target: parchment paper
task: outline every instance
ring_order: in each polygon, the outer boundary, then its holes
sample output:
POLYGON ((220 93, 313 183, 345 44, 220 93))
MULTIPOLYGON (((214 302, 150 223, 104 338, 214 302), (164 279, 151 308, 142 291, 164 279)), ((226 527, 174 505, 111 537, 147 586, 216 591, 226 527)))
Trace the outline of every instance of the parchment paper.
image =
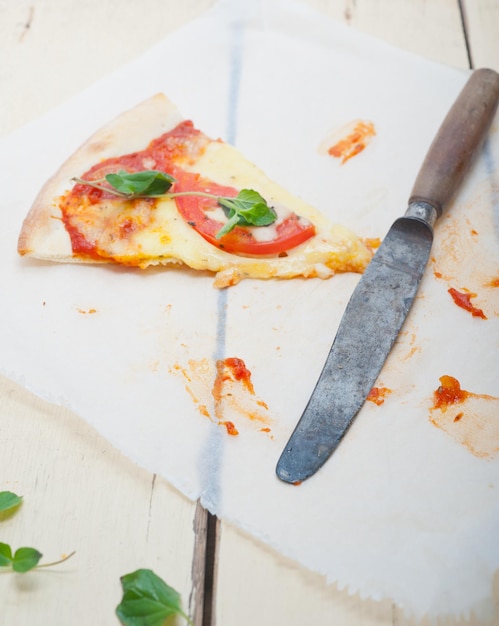
POLYGON ((53 265, 17 258, 16 245, 20 225, 42 183, 79 144, 114 115, 163 90, 207 134, 230 141, 273 178, 361 236, 382 238, 392 221, 404 211, 413 180, 437 128, 466 79, 468 73, 431 63, 357 34, 296 2, 275 0, 223 3, 175 33, 142 57, 43 118, 8 137, 0 146, 1 209, 0 254, 2 305, 0 309, 0 371, 46 399, 70 407, 137 463, 164 476, 191 498, 199 498, 210 511, 248 531, 283 554, 363 597, 389 598, 416 616, 485 614, 491 607, 491 580, 499 565, 499 461, 497 457, 499 301, 493 279, 499 278, 498 231, 498 179, 499 143, 497 118, 484 151, 448 213, 437 227, 434 253, 416 303, 377 384, 390 390, 381 406, 368 401, 339 449, 316 476, 298 487, 282 484, 275 476, 275 464, 314 387, 357 276, 346 274, 327 280, 245 281, 227 291, 214 290, 211 276, 183 270, 136 270, 118 267, 53 265), (317 149, 328 133, 358 118, 374 122, 377 134, 366 150, 343 165, 317 149), (254 393, 235 382, 222 404, 213 398, 216 359, 241 357, 252 374, 254 393), (462 415, 431 411, 432 394, 444 374, 456 377, 474 396, 462 415), (489 319, 482 320, 455 306, 447 291, 449 287, 476 292, 473 302, 489 319), (219 418, 233 421, 240 435, 230 437, 219 418), (465 434, 455 432, 457 423, 467 423, 465 434))

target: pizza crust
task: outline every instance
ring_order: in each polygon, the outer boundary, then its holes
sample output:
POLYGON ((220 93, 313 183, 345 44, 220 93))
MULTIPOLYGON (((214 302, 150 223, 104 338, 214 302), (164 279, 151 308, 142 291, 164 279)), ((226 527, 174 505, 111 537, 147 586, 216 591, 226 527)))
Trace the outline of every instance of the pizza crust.
POLYGON ((115 262, 144 268, 150 265, 188 265, 191 269, 215 272, 215 287, 226 287, 235 284, 244 278, 275 278, 314 277, 327 278, 340 271, 363 272, 373 254, 355 234, 342 226, 332 225, 322 214, 275 183, 231 146, 221 141, 209 141, 199 158, 185 167, 222 185, 255 189, 270 203, 280 203, 315 224, 316 235, 283 255, 268 257, 247 257, 226 252, 210 244, 185 222, 178 212, 175 201, 167 198, 159 199, 148 219, 148 226, 128 240, 112 235, 113 220, 122 217, 112 202, 99 204, 99 211, 108 212, 111 232, 95 230, 101 249, 106 251, 102 260, 84 257, 73 253, 70 237, 65 228, 59 203, 61 197, 70 190, 72 177, 80 177, 94 165, 111 157, 116 157, 142 150, 154 139, 175 128, 183 119, 174 105, 162 94, 158 94, 118 117, 98 131, 71 156, 41 190, 23 224, 18 243, 18 253, 49 261, 86 263, 115 262))

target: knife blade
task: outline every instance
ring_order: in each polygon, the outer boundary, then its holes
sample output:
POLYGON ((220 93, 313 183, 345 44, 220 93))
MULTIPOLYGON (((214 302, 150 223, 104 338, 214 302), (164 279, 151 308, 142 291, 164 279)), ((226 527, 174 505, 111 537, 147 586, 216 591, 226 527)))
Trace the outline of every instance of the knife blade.
POLYGON ((433 227, 462 182, 482 144, 495 114, 499 99, 499 74, 489 69, 481 69, 473 72, 445 118, 427 153, 410 194, 407 211, 393 224, 356 287, 346 308, 322 372, 309 401, 278 462, 276 469, 277 476, 283 481, 296 484, 308 479, 320 469, 337 447, 366 400, 394 344, 414 301, 428 261, 433 240, 433 227))

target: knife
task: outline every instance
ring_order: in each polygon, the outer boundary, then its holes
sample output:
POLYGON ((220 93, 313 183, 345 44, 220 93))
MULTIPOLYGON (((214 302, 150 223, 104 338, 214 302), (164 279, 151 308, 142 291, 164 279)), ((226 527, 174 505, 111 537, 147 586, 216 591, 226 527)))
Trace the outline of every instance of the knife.
POLYGON ((406 213, 393 224, 356 287, 346 308, 324 367, 310 399, 277 464, 276 475, 285 482, 297 484, 312 476, 327 460, 337 447, 366 400, 390 352, 414 300, 429 257, 433 239, 433 226, 461 183, 484 139, 494 116, 499 99, 499 74, 489 69, 481 69, 473 72, 443 122, 424 160, 411 193, 406 213))

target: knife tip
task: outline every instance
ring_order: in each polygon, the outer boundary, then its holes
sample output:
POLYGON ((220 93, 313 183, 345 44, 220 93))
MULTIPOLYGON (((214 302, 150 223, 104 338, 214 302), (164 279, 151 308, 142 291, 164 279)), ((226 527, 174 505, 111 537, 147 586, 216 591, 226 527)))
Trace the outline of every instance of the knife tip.
POLYGON ((300 469, 292 459, 283 455, 277 464, 276 469, 276 476, 282 481, 296 486, 301 484, 305 480, 315 473, 314 471, 303 471, 303 468, 300 469))

